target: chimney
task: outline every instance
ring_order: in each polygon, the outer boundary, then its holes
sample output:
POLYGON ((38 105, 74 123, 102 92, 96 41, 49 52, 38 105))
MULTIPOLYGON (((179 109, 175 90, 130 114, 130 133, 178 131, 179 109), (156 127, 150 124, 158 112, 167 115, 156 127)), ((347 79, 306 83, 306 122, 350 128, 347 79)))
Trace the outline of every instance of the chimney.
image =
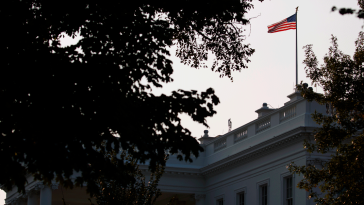
POLYGON ((260 118, 272 111, 276 110, 274 109, 268 108, 267 103, 263 103, 263 106, 259 109, 254 112, 258 113, 258 118, 260 118))
POLYGON ((204 136, 202 136, 202 137, 198 139, 201 143, 201 144, 205 144, 214 139, 214 137, 209 137, 208 132, 208 130, 204 130, 204 136))
MULTIPOLYGON (((287 97, 291 100, 287 102, 283 105, 286 105, 293 102, 297 100, 299 100, 303 98, 301 95, 301 94, 298 90, 294 90, 296 91, 291 94, 287 96, 287 97)), ((306 88, 309 86, 307 85, 309 84, 305 83, 302 85, 306 88)))

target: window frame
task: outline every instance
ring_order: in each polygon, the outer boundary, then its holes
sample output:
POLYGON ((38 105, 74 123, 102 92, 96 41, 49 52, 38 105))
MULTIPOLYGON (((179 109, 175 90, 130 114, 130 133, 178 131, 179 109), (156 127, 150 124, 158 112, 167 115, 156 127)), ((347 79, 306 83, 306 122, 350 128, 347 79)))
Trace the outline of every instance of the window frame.
POLYGON ((259 189, 259 204, 262 205, 268 205, 268 185, 266 184, 264 184, 260 186, 259 189))
POLYGON ((264 180, 263 180, 256 183, 257 193, 257 201, 259 205, 269 205, 270 203, 270 180, 269 178, 264 180), (262 187, 266 187, 265 186, 267 187, 266 194, 267 194, 266 198, 267 196, 267 204, 263 204, 262 197, 262 187))
POLYGON ((216 200, 216 205, 224 205, 224 199, 222 198, 216 200), (221 203, 220 204, 220 202, 221 202, 221 203))
POLYGON ((288 205, 287 202, 287 179, 291 178, 292 180, 292 189, 291 193, 292 197, 292 205, 296 204, 295 203, 295 175, 289 172, 285 172, 281 174, 281 204, 284 205, 288 205))
POLYGON ((246 197, 247 191, 247 187, 242 187, 242 188, 235 190, 234 189, 235 201, 236 205, 240 205, 239 202, 239 194, 243 193, 244 198, 243 205, 247 204, 246 203, 246 197))
POLYGON ((215 198, 215 203, 216 205, 220 205, 219 202, 222 201, 223 205, 225 204, 225 195, 223 194, 213 197, 215 198))

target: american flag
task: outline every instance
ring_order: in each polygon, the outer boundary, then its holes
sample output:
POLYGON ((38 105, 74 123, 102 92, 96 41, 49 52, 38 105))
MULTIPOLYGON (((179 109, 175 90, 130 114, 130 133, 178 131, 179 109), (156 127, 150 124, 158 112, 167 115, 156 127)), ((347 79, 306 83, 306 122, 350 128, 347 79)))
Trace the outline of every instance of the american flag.
POLYGON ((293 15, 281 21, 268 26, 268 33, 273 33, 277 32, 284 31, 291 29, 296 29, 296 26, 297 18, 296 14, 293 15))

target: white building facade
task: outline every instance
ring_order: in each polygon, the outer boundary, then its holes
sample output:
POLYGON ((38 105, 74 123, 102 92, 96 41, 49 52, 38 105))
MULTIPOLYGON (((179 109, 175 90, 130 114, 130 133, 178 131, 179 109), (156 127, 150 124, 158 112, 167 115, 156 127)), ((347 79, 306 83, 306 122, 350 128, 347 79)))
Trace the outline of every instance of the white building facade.
MULTIPOLYGON (((158 184, 163 194, 158 199, 157 205, 164 205, 173 197, 179 199, 174 204, 183 205, 307 205, 314 204, 312 200, 306 199, 309 193, 296 187, 302 176, 291 174, 287 169, 287 165, 293 162, 297 165, 306 165, 313 162, 319 169, 323 161, 329 160, 329 156, 307 153, 303 146, 304 139, 313 141, 313 132, 318 126, 312 119, 311 114, 316 111, 322 113, 326 111, 325 107, 315 102, 309 102, 302 98, 299 93, 296 92, 288 96, 290 100, 282 107, 277 109, 270 109, 265 102, 262 108, 257 110, 258 118, 224 135, 209 138, 207 130, 204 136, 199 139, 205 151, 192 163, 187 163, 171 156, 167 163, 165 173, 158 184)), ((78 205, 90 203, 84 189, 78 188, 71 190, 66 190, 55 183, 52 187, 45 186, 40 182, 30 182, 26 187, 27 195, 18 194, 15 189, 7 192, 6 204, 53 205, 63 204, 62 198, 66 198, 67 204, 78 205)), ((147 170, 146 166, 140 167, 147 170)))

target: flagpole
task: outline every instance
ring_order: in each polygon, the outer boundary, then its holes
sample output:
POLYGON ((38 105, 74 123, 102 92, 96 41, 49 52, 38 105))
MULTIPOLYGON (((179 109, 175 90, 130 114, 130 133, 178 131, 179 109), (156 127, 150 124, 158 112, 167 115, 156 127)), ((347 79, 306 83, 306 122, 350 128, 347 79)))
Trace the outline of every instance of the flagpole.
POLYGON ((298 59, 297 44, 297 38, 298 22, 298 17, 297 19, 298 14, 297 16, 298 10, 298 6, 296 9, 296 87, 298 84, 298 59))

